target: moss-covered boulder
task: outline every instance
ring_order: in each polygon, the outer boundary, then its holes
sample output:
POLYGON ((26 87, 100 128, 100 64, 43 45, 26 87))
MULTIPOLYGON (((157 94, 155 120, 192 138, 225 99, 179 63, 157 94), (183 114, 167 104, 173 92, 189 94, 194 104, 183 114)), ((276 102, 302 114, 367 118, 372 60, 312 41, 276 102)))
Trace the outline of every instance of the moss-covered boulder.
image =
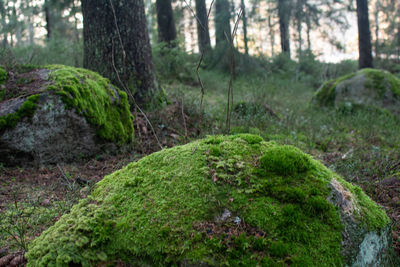
POLYGON ((26 161, 32 161, 40 163, 53 163, 72 160, 93 155, 101 149, 101 144, 122 144, 133 141, 133 125, 126 94, 110 84, 108 80, 89 70, 57 65, 51 65, 42 67, 19 68, 20 73, 12 72, 3 76, 0 68, 0 77, 6 77, 0 93, 0 162, 11 163, 11 164, 26 161))
POLYGON ((316 93, 312 101, 322 106, 334 106, 339 107, 343 105, 365 105, 388 109, 395 113, 400 114, 400 79, 386 71, 375 69, 364 69, 354 73, 350 74, 324 83, 316 93))
POLYGON ((27 253, 28 266, 115 266, 121 262, 129 266, 338 266, 347 264, 357 266, 374 266, 387 263, 391 256, 391 239, 390 222, 384 211, 366 196, 360 188, 352 185, 297 148, 263 141, 259 136, 247 134, 230 136, 215 136, 152 154, 106 177, 97 184, 92 194, 73 207, 70 213, 61 217, 57 223, 32 242, 27 253))

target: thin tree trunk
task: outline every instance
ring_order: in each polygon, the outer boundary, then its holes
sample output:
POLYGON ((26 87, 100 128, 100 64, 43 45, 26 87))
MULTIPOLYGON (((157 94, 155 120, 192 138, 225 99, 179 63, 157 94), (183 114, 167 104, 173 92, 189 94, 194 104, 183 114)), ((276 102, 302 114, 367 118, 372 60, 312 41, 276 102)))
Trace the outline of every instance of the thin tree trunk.
POLYGON ((288 0, 278 0, 278 13, 280 29, 281 45, 282 53, 286 53, 290 58, 290 39, 289 28, 290 14, 290 10, 288 0))
POLYGON ((272 20, 271 16, 268 16, 269 35, 270 35, 271 52, 271 56, 274 56, 275 54, 275 49, 274 51, 275 43, 275 31, 273 29, 272 20))
POLYGON ((311 52, 312 48, 311 43, 311 23, 309 15, 306 16, 307 33, 307 48, 308 52, 311 52))
POLYGON ((205 0, 196 0, 196 15, 199 21, 197 21, 198 44, 200 51, 204 51, 210 49, 211 47, 210 35, 209 30, 208 14, 206 5, 205 0))
POLYGON ((359 69, 366 68, 372 68, 373 66, 372 50, 371 39, 370 26, 368 14, 368 0, 357 0, 357 11, 358 25, 359 57, 359 69))
POLYGON ((142 103, 150 103, 158 88, 155 76, 150 43, 147 30, 146 19, 143 0, 133 0, 129 1, 109 0, 100 1, 96 0, 82 0, 82 11, 84 19, 84 67, 98 72, 102 75, 110 79, 112 83, 120 87, 129 89, 134 95, 137 102, 142 103))
POLYGON ((171 41, 172 43, 176 39, 177 35, 176 30, 173 13, 171 2, 171 0, 156 0, 157 21, 158 23, 158 38, 159 42, 165 42, 171 45, 171 41))
POLYGON ((46 22, 46 26, 47 36, 46 34, 47 40, 50 40, 51 36, 52 36, 51 23, 50 13, 49 4, 48 0, 45 0, 44 5, 45 18, 46 22))
POLYGON ((242 15, 243 23, 243 34, 245 49, 245 54, 248 55, 249 53, 248 45, 247 28, 247 22, 246 9, 245 5, 244 0, 241 0, 242 15))
POLYGON ((379 58, 379 41, 380 35, 379 37, 380 28, 379 17, 380 5, 380 1, 378 0, 376 1, 374 17, 375 19, 375 45, 374 43, 375 51, 375 57, 378 58, 379 58))

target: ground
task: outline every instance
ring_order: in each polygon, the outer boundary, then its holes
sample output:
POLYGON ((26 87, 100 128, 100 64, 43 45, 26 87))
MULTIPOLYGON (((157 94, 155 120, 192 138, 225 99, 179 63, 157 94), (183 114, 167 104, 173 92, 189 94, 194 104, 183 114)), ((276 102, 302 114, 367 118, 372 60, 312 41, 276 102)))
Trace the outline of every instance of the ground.
MULTIPOLYGON (((397 118, 383 113, 367 111, 318 109, 308 106, 316 89, 295 77, 274 77, 269 78, 251 77, 240 77, 235 80, 234 87, 235 102, 247 102, 264 107, 258 110, 265 110, 265 105, 278 116, 271 116, 271 112, 261 112, 254 114, 233 114, 230 133, 249 132, 260 134, 266 140, 273 140, 278 143, 294 145, 309 153, 349 181, 362 187, 369 196, 384 207, 392 222, 394 242, 398 255, 400 255, 400 205, 399 194, 400 162, 398 133, 400 129, 400 124, 397 118)), ((10 252, 24 249, 22 245, 41 233, 47 225, 51 225, 75 203, 86 194, 89 187, 76 183, 72 185, 77 179, 97 181, 126 164, 160 148, 155 139, 150 126, 138 111, 135 123, 137 144, 132 148, 116 156, 101 155, 91 161, 59 166, 71 182, 67 182, 57 166, 29 168, 20 167, 12 168, 2 166, 0 173, 2 212, 14 210, 14 215, 6 218, 11 219, 31 220, 35 216, 15 216, 23 212, 20 205, 16 210, 13 198, 13 193, 30 207, 41 207, 47 210, 49 215, 42 221, 20 231, 17 227, 12 228, 11 234, 2 232, 4 238, 0 238, 0 248, 10 246, 10 252), (37 199, 33 204, 32 199, 37 199)), ((175 102, 159 110, 147 114, 159 137, 162 146, 171 146, 184 143, 204 135, 226 132, 225 120, 226 116, 225 107, 229 76, 213 71, 205 71, 201 73, 206 91, 204 105, 205 114, 201 117, 198 112, 199 108, 200 91, 199 86, 173 81, 165 85, 165 90, 175 102)), ((15 221, 3 223, 3 227, 15 226, 15 221)), ((25 225, 23 220, 20 225, 25 225)))

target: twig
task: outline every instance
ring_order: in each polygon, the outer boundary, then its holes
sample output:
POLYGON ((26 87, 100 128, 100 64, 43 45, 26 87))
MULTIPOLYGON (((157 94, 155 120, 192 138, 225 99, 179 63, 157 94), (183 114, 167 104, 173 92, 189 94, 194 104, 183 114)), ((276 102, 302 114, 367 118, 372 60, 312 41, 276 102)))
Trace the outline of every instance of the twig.
MULTIPOLYGON (((115 65, 114 54, 114 39, 112 42, 112 65, 118 80, 122 86, 124 90, 132 101, 136 107, 144 117, 147 122, 150 126, 157 142, 159 147, 163 150, 163 146, 161 144, 152 124, 146 115, 139 106, 136 102, 131 92, 125 85, 122 81, 117 70, 115 65)), ((121 38, 120 40, 122 49, 124 56, 125 54, 124 49, 121 38)), ((114 15, 115 24, 117 25, 116 17, 114 15)), ((119 29, 117 26, 118 35, 119 33, 119 29)))
MULTIPOLYGON (((200 122, 202 121, 203 113, 203 103, 205 91, 204 85, 201 79, 199 72, 203 59, 204 59, 205 50, 204 48, 200 50, 201 55, 199 61, 197 65, 196 70, 197 79, 200 85, 201 89, 201 95, 199 111, 200 113, 200 122)), ((203 30, 205 33, 207 30, 193 10, 186 0, 184 0, 184 1, 191 12, 196 19, 203 30)), ((210 7, 207 14, 207 21, 209 20, 209 16, 210 16, 213 5, 215 1, 216 0, 212 0, 210 7)))
POLYGON ((224 32, 226 38, 230 45, 231 63, 230 67, 231 71, 230 74, 230 78, 228 92, 227 110, 226 119, 226 133, 229 134, 230 130, 231 118, 233 107, 233 81, 235 68, 234 49, 234 38, 236 34, 238 28, 238 24, 242 16, 243 12, 243 8, 241 6, 240 10, 237 15, 237 20, 236 20, 234 28, 230 36, 228 38, 228 33, 224 32))
POLYGON ((115 10, 111 0, 109 0, 110 5, 113 13, 114 21, 115 26, 117 30, 118 35, 122 50, 123 56, 123 61, 125 62, 126 57, 126 53, 125 52, 124 47, 120 33, 119 27, 117 21, 115 10))
POLYGON ((188 132, 186 122, 184 110, 184 96, 182 97, 181 110, 182 116, 184 125, 185 133, 185 141, 187 141, 188 136, 188 132))
POLYGON ((69 178, 68 178, 63 170, 57 162, 57 166, 59 170, 62 175, 62 177, 65 181, 70 190, 73 191, 74 187, 73 182, 72 184, 69 178))

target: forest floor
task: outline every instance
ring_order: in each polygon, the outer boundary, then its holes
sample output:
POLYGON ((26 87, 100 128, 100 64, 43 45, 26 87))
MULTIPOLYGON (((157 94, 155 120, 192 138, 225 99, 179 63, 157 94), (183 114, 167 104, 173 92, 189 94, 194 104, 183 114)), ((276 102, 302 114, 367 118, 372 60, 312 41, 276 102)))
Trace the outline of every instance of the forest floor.
POLYGON ((292 78, 274 76, 269 78, 247 77, 238 77, 234 83, 234 104, 229 131, 226 124, 226 107, 229 76, 216 72, 205 71, 201 73, 206 91, 204 98, 204 114, 199 115, 200 90, 198 86, 172 81, 164 85, 172 102, 158 110, 147 114, 156 132, 158 141, 143 115, 135 112, 135 135, 136 141, 132 146, 114 154, 101 154, 92 159, 76 163, 47 166, 36 166, 0 167, 0 267, 2 257, 14 258, 15 262, 23 263, 20 252, 27 249, 31 240, 57 221, 59 217, 68 212, 73 205, 89 194, 95 183, 107 175, 131 162, 159 149, 185 143, 209 134, 233 133, 248 132, 261 135, 265 140, 297 146, 317 159, 349 181, 362 187, 368 195, 383 207, 391 219, 396 252, 400 256, 400 142, 398 135, 400 128, 400 119, 374 109, 330 110, 313 107, 310 103, 316 88, 303 81, 292 78))

